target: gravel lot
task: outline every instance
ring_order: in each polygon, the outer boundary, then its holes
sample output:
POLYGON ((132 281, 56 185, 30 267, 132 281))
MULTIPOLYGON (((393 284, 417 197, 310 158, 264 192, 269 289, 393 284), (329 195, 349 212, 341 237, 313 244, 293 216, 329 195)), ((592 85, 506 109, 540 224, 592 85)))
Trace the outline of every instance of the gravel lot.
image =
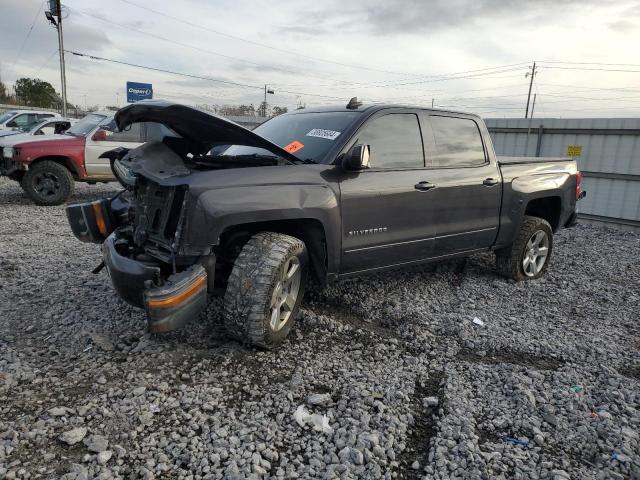
MULTIPOLYGON (((268 352, 247 349, 225 338, 220 325, 220 302, 214 299, 207 315, 180 331, 162 335, 146 334, 144 314, 118 300, 105 273, 91 275, 100 258, 98 246, 79 243, 68 229, 63 207, 34 207, 13 182, 0 181, 0 479, 25 478, 339 478, 640 478, 640 235, 582 226, 558 234, 550 270, 542 280, 516 284, 495 276, 492 255, 346 281, 311 293, 289 342, 280 350, 268 352)), ((75 200, 98 197, 113 191, 116 186, 78 186, 75 200)))

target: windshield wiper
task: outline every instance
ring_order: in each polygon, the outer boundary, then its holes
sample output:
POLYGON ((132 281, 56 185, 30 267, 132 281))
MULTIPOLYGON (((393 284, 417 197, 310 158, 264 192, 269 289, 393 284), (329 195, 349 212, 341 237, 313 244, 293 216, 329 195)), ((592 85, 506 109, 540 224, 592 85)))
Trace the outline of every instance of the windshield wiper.
POLYGON ((315 164, 319 163, 309 158, 305 158, 307 159, 298 159, 299 162, 303 164, 315 164))

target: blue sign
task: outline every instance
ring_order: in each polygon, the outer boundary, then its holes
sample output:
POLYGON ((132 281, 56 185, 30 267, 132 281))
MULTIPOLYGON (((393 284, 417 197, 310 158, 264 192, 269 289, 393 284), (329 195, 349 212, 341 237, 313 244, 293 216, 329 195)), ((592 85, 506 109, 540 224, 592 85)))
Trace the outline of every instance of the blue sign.
POLYGON ((131 103, 146 99, 152 99, 153 95, 152 84, 133 82, 126 82, 127 102, 131 103))

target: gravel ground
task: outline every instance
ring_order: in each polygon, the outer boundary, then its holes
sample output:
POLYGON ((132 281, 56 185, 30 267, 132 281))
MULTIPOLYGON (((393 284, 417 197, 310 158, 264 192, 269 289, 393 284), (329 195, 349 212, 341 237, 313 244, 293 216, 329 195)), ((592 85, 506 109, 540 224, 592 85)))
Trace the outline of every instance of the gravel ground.
MULTIPOLYGON (((284 348, 270 352, 247 349, 225 338, 220 325, 220 300, 213 301, 206 315, 177 332, 161 335, 146 334, 144 314, 118 300, 105 273, 90 274, 99 261, 99 247, 80 243, 69 233, 63 208, 33 206, 14 183, 0 179, 0 396, 0 478, 129 478, 527 478, 640 478, 640 324, 640 235, 586 226, 563 231, 557 237, 551 266, 543 280, 515 284, 496 276, 491 255, 346 281, 310 293, 301 318, 284 348)), ((89 199, 113 192, 116 186, 78 186, 75 199, 89 199)))

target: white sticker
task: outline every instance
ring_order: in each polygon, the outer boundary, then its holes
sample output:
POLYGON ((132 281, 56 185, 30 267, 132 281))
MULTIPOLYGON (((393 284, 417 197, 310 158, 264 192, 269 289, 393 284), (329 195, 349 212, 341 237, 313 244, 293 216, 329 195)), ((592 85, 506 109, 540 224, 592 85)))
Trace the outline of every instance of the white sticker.
POLYGON ((333 141, 339 136, 341 132, 334 131, 330 130, 316 128, 309 131, 306 136, 322 138, 328 139, 333 141))

